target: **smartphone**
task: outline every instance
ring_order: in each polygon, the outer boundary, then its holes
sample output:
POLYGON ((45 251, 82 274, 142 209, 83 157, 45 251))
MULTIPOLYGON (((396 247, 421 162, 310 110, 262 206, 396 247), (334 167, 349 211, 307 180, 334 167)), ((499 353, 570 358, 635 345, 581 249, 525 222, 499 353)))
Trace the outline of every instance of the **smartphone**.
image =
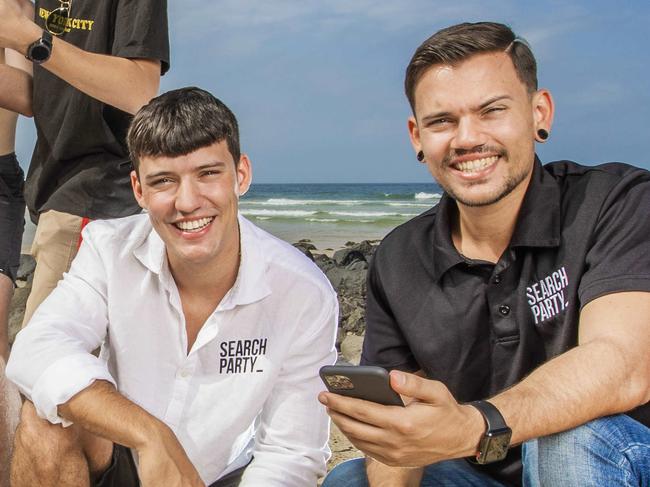
POLYGON ((320 376, 328 390, 333 393, 366 400, 384 405, 397 406, 405 406, 400 397, 390 386, 388 371, 382 367, 372 366, 357 366, 333 365, 331 366, 323 366, 320 370, 320 376))

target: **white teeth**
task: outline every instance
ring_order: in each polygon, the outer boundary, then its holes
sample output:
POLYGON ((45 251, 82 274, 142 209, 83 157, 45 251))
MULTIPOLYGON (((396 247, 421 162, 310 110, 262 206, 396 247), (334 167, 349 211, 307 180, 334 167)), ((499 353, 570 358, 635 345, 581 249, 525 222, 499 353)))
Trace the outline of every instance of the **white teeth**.
POLYGON ((455 167, 459 170, 466 173, 471 173, 480 171, 493 164, 498 160, 499 156, 493 156, 489 157, 456 163, 455 167))
POLYGON ((205 227, 210 223, 211 223, 214 218, 210 217, 208 218, 203 218, 195 220, 178 222, 174 224, 176 227, 183 231, 190 232, 194 232, 199 231, 205 227))

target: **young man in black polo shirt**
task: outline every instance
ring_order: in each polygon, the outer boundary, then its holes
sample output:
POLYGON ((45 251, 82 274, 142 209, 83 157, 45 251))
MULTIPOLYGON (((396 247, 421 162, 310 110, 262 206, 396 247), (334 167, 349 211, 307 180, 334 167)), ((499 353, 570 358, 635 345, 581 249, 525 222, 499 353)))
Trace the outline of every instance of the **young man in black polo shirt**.
POLYGON ((565 160, 542 166, 535 154, 534 143, 548 139, 555 108, 549 91, 537 88, 535 60, 527 44, 503 24, 460 24, 438 32, 419 47, 407 68, 405 88, 414 114, 409 120, 410 136, 417 155, 446 192, 439 205, 399 227, 384 239, 374 258, 368 280, 367 330, 361 363, 391 368, 391 385, 411 403, 405 408, 387 407, 323 392, 320 397, 338 426, 369 458, 366 477, 362 461, 344 463, 329 476, 323 487, 363 485, 505 485, 648 485, 650 472, 650 300, 650 174, 645 170, 614 163, 589 168, 565 160), (523 443, 523 478, 519 447, 523 443), (472 465, 463 458, 471 457, 480 464, 472 465))

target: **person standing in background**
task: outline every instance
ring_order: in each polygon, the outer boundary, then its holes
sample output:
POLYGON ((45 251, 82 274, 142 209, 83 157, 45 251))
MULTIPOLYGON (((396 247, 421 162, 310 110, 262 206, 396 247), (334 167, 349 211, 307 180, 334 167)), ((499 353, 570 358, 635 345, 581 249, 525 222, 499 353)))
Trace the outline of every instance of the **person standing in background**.
POLYGON ((25 187, 25 197, 32 220, 38 224, 32 250, 37 264, 23 324, 27 323, 36 308, 51 291, 67 269, 78 248, 81 229, 88 220, 120 217, 138 213, 140 209, 132 195, 129 180, 131 166, 125 142, 125 133, 132 115, 158 93, 160 77, 169 68, 169 47, 167 27, 166 1, 142 0, 135 2, 116 0, 97 2, 36 0, 34 22, 21 10, 20 0, 0 0, 0 47, 8 47, 26 56, 34 63, 33 111, 37 132, 37 140, 25 187))
MULTIPOLYGON (((22 56, 11 50, 0 49, 0 78, 2 85, 0 92, 0 148, 0 487, 9 487, 9 463, 12 451, 13 436, 21 403, 17 389, 5 379, 4 370, 9 353, 8 334, 8 321, 10 304, 14 289, 17 270, 19 266, 22 234, 24 225, 25 202, 23 197, 24 175, 15 154, 15 138, 18 113, 31 117, 31 100, 28 95, 31 91, 31 64, 22 56)), ((22 7, 28 15, 33 15, 33 5, 25 1, 22 7)))

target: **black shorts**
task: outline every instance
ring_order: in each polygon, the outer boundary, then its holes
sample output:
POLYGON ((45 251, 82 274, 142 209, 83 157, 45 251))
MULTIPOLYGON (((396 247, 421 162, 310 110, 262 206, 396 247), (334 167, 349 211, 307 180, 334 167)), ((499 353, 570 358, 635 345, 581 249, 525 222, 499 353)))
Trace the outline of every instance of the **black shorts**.
MULTIPOLYGON (((108 468, 95 483, 91 487, 137 487, 140 485, 137 471, 130 449, 120 445, 115 444, 113 450, 113 454, 111 463, 108 468)), ((239 484, 246 467, 243 467, 228 474, 209 486, 210 487, 237 487, 239 484)))
POLYGON ((24 174, 18 163, 15 153, 0 156, 0 273, 5 274, 15 283, 17 273, 20 261, 20 254, 24 224, 25 202, 23 193, 24 187, 24 174))

